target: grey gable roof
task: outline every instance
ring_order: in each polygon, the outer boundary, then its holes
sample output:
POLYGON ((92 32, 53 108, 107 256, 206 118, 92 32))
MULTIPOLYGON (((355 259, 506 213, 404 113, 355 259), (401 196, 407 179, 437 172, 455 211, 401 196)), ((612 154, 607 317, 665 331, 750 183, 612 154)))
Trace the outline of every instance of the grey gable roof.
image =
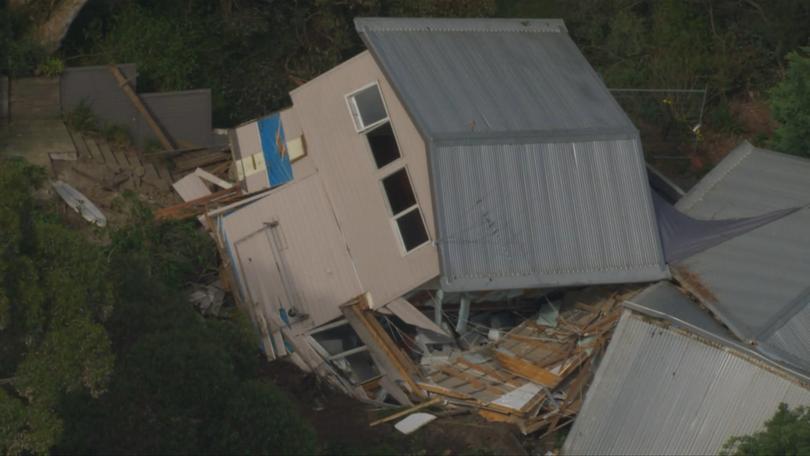
POLYGON ((444 290, 457 291, 560 286, 597 283, 652 281, 669 276, 662 255, 638 132, 577 48, 560 20, 511 19, 419 19, 357 18, 355 26, 427 142, 444 290))
POLYGON ((792 214, 690 257, 674 266, 674 275, 695 294, 742 340, 755 344, 761 353, 806 372, 810 372, 810 206, 810 160, 757 148, 747 142, 736 148, 678 203, 677 208, 692 216, 709 219, 752 216, 770 211, 795 207, 805 207, 792 214))

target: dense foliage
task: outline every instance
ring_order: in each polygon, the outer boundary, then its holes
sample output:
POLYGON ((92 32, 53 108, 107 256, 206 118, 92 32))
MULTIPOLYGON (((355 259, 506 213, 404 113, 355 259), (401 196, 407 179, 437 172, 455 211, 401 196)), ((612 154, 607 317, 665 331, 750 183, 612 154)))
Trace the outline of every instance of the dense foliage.
POLYGON ((12 11, 0 6, 0 74, 5 74, 14 77, 30 76, 35 74, 40 66, 50 60, 44 47, 30 36, 31 21, 29 16, 20 12, 12 11))
POLYGON ((734 0, 581 0, 577 1, 551 0, 349 0, 338 2, 327 0, 297 0, 291 1, 249 0, 212 2, 200 0, 124 0, 116 2, 91 1, 73 27, 64 52, 72 62, 93 63, 132 61, 140 66, 139 86, 143 90, 167 90, 210 87, 214 94, 216 124, 227 126, 276 110, 289 104, 286 92, 364 49, 352 25, 355 16, 460 16, 563 17, 573 38, 611 87, 697 89, 710 87, 710 101, 722 106, 726 96, 745 90, 766 90, 778 80, 784 68, 784 54, 808 43, 810 3, 799 0, 775 0, 765 3, 734 0))
POLYGON ((765 429, 748 436, 739 436, 731 438, 724 446, 722 454, 742 456, 773 455, 810 455, 810 408, 804 407, 797 407, 791 411, 786 404, 782 403, 773 417, 765 423, 765 429))
POLYGON ((43 209, 32 194, 44 177, 42 172, 19 161, 4 161, 0 167, 0 278, 0 375, 4 379, 0 394, 0 451, 14 453, 25 451, 44 452, 58 440, 65 423, 54 410, 65 394, 81 392, 96 399, 106 391, 113 368, 114 356, 104 323, 111 317, 115 291, 107 280, 108 266, 103 248, 89 243, 76 232, 67 227, 49 210, 43 209))
POLYGON ((773 147, 778 150, 799 155, 810 156, 810 55, 810 48, 803 48, 801 53, 797 51, 789 53, 787 59, 789 63, 785 78, 771 92, 771 105, 774 118, 781 125, 775 132, 773 140, 773 147))
POLYGON ((70 61, 85 63, 134 62, 139 65, 138 90, 148 91, 211 87, 214 98, 215 121, 219 125, 231 125, 271 112, 288 104, 287 94, 290 89, 345 60, 363 49, 352 24, 355 16, 397 15, 424 16, 485 16, 495 14, 494 0, 445 0, 438 2, 427 0, 349 0, 338 2, 330 0, 306 0, 284 1, 251 0, 212 2, 205 0, 124 0, 119 2, 91 1, 75 24, 66 44, 65 53, 78 57, 70 61))
POLYGON ((0 163, 0 283, 0 453, 45 453, 54 448, 59 452, 82 454, 141 453, 298 453, 315 451, 314 434, 285 396, 273 385, 259 379, 257 345, 252 327, 239 314, 229 319, 203 319, 184 298, 185 285, 217 267, 212 241, 193 223, 154 223, 148 210, 132 198, 121 203, 131 205, 132 221, 112 232, 105 243, 89 240, 84 232, 68 227, 55 209, 35 195, 43 177, 40 170, 15 160, 0 163), (297 438, 281 439, 282 434, 297 438))

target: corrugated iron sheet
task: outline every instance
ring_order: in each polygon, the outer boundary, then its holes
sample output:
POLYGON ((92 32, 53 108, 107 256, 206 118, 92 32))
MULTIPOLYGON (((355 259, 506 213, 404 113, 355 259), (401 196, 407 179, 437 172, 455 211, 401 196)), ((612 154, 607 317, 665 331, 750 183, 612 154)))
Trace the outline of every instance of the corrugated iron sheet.
POLYGON ((655 325, 628 311, 623 315, 604 357, 578 417, 563 447, 564 454, 716 454, 731 436, 749 434, 762 428, 765 421, 771 417, 781 401, 793 406, 810 404, 810 391, 793 378, 751 355, 695 337, 684 332, 655 325))
POLYGON ((427 19, 359 18, 354 21, 357 29, 422 132, 431 138, 452 133, 479 133, 594 129, 595 128, 635 128, 568 35, 562 20, 526 19, 427 19))
MULTIPOLYGON (((810 209, 806 207, 795 213, 688 258, 675 267, 676 274, 687 287, 703 289, 704 303, 741 339, 757 343, 760 351, 810 373, 810 278, 810 209)), ((778 209, 808 205, 810 201, 810 161, 796 157, 756 148, 745 142, 733 151, 691 191, 679 202, 678 208, 692 216, 712 219, 753 216, 778 209)))
POLYGON ((657 280, 668 275, 662 255, 637 131, 569 37, 561 20, 409 19, 360 18, 355 25, 428 144, 442 274, 442 287, 450 292, 657 280))
POLYGON ((442 256, 443 286, 447 290, 525 288, 598 283, 652 281, 666 276, 643 162, 637 137, 624 139, 550 143, 444 146, 431 153, 431 161, 440 237, 437 241, 442 256))

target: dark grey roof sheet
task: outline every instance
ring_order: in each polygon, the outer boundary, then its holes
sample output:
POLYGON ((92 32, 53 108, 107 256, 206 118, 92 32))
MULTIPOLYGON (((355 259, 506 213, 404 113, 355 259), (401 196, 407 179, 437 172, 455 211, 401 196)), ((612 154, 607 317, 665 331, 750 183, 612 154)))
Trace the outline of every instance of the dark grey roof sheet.
POLYGON ((427 142, 438 232, 443 288, 450 291, 483 290, 602 283, 651 281, 668 276, 661 249, 637 131, 568 35, 562 21, 513 19, 418 19, 356 18, 356 27, 427 142))
POLYGON ((806 372, 810 371, 810 266, 810 201, 810 160, 757 148, 744 142, 734 150, 678 203, 677 208, 692 216, 712 219, 753 216, 776 210, 799 206, 804 208, 789 215, 688 258, 674 267, 675 276, 705 303, 740 339, 755 343, 759 351, 806 372))
POLYGON ((704 309, 669 281, 662 281, 646 288, 626 302, 625 305, 635 310, 660 318, 664 318, 674 322, 681 322, 701 329, 719 338, 736 341, 736 338, 704 309))

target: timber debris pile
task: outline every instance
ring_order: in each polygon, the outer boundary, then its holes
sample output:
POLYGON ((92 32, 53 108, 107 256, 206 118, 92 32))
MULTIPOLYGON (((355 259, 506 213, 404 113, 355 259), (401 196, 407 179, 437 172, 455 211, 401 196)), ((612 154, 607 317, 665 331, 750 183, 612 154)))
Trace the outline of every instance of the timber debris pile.
POLYGON ((524 435, 541 430, 550 433, 572 421, 582 404, 585 389, 593 375, 594 358, 601 354, 621 313, 621 303, 628 293, 610 293, 605 290, 592 289, 582 293, 567 293, 561 303, 548 303, 548 310, 522 322, 501 336, 497 341, 476 349, 455 353, 447 361, 429 367, 418 386, 431 393, 443 398, 454 406, 471 408, 488 420, 516 424, 524 435))

